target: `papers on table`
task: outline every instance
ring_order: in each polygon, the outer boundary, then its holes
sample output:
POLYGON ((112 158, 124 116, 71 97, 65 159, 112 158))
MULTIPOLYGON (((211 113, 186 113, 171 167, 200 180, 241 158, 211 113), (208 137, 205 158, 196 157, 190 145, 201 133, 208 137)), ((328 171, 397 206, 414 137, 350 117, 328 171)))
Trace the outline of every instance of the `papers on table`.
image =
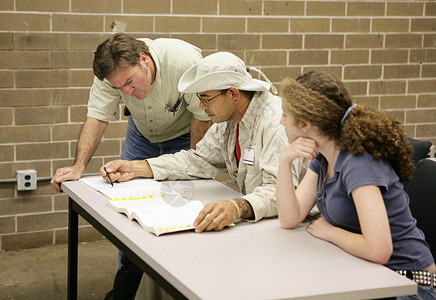
POLYGON ((194 229, 193 222, 204 205, 199 201, 188 201, 184 195, 177 193, 170 188, 157 181, 149 179, 134 179, 130 181, 121 183, 115 182, 113 187, 101 177, 97 177, 87 177, 79 179, 94 189, 100 192, 109 198, 108 205, 114 210, 125 214, 129 219, 138 221, 143 228, 157 235, 183 230, 194 229))

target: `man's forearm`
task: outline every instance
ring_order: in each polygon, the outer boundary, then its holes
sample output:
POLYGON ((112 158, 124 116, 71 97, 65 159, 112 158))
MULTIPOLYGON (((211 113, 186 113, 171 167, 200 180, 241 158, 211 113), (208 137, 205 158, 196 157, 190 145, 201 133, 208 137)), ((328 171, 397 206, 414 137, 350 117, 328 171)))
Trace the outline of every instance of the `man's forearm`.
POLYGON ((238 199, 233 199, 236 203, 238 206, 241 213, 240 217, 244 219, 254 219, 254 214, 253 209, 248 201, 242 198, 236 198, 238 199))
POLYGON ((192 116, 191 123, 191 132, 190 139, 191 137, 190 145, 191 149, 195 149, 196 148, 196 144, 202 139, 204 135, 210 127, 211 125, 211 121, 201 121, 193 117, 192 116))
POLYGON ((142 177, 149 178, 153 178, 154 176, 153 172, 147 160, 136 160, 130 162, 132 166, 133 173, 135 174, 135 177, 142 177))
POLYGON ((105 130, 108 124, 108 122, 101 121, 93 118, 87 117, 85 121, 81 130, 76 151, 75 165, 81 167, 83 171, 87 165, 90 159, 94 153, 98 146, 105 130))

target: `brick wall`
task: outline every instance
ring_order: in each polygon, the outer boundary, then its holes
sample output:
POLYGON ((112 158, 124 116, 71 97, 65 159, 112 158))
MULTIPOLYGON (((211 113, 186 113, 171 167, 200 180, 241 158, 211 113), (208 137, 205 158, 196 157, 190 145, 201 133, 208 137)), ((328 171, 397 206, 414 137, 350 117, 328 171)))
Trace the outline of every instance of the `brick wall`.
MULTIPOLYGON (((113 31, 124 31, 138 37, 171 37, 183 39, 203 49, 204 55, 223 50, 230 51, 241 57, 249 65, 260 67, 277 86, 284 76, 295 77, 304 72, 315 69, 331 71, 345 81, 358 103, 370 105, 394 115, 401 120, 410 136, 430 140, 436 145, 436 1, 340 1, 185 0, 1 0, 0 6, 0 180, 6 181, 0 184, 0 249, 7 250, 65 243, 67 238, 67 196, 54 192, 47 180, 39 182, 37 191, 17 192, 14 184, 7 181, 13 178, 17 169, 36 169, 42 179, 51 177, 57 168, 73 163, 78 134, 85 116, 89 89, 93 76, 91 67, 94 48, 113 31)), ((104 161, 119 156, 126 127, 125 119, 119 114, 118 121, 111 123, 100 146, 85 173, 95 173, 104 161)), ((102 238, 98 232, 81 220, 80 240, 87 241, 102 238)))

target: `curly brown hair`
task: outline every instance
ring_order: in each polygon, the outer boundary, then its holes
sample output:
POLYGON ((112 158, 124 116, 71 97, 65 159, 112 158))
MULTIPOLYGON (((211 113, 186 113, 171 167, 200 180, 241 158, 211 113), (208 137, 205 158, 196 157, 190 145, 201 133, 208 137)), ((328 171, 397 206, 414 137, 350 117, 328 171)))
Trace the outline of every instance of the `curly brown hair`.
POLYGON ((131 65, 135 65, 139 64, 140 53, 144 53, 149 56, 151 56, 148 46, 142 41, 136 39, 124 33, 115 33, 100 44, 94 53, 93 70, 95 75, 98 79, 102 80, 120 66, 131 65))
POLYGON ((331 74, 318 71, 312 71, 299 77, 295 80, 288 78, 284 79, 282 83, 281 96, 284 101, 284 107, 292 114, 298 125, 307 120, 318 127, 322 134, 336 141, 342 150, 347 150, 356 155, 367 152, 378 159, 384 159, 388 161, 402 181, 409 181, 411 177, 414 167, 412 160, 413 148, 406 139, 402 124, 396 119, 375 109, 360 105, 353 108, 341 126, 341 120, 347 110, 352 104, 351 96, 341 81, 331 74))

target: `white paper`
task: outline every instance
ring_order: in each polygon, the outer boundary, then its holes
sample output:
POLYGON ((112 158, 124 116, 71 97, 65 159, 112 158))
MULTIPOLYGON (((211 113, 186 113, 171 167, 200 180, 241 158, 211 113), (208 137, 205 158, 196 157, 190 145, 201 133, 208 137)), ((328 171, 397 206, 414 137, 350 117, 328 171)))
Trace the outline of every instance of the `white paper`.
POLYGON ((188 201, 185 196, 174 191, 170 188, 157 181, 149 179, 135 179, 130 181, 119 183, 115 182, 113 187, 102 178, 98 177, 89 177, 80 179, 91 187, 109 198, 108 205, 116 211, 126 214, 128 218, 137 220, 143 228, 157 235, 194 228, 193 223, 198 214, 204 206, 200 201, 188 201))

